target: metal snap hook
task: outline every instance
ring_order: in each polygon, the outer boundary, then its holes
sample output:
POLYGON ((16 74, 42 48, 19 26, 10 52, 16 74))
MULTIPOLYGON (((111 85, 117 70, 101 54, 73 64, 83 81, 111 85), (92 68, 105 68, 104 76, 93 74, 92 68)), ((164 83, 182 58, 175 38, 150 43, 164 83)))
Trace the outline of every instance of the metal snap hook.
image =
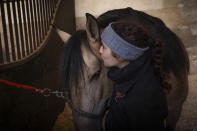
POLYGON ((47 89, 44 89, 43 95, 46 97, 49 97, 51 94, 51 90, 49 88, 45 88, 47 89))

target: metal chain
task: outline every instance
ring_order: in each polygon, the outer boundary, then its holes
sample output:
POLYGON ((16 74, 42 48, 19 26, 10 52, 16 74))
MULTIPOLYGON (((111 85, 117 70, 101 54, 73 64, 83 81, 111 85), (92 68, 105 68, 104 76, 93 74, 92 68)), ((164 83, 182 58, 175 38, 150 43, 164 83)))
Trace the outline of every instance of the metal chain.
POLYGON ((59 98, 65 99, 67 102, 72 111, 73 111, 79 115, 80 116, 86 117, 92 119, 102 119, 102 116, 103 118, 105 112, 103 112, 100 114, 95 114, 87 112, 84 111, 75 107, 72 102, 70 98, 69 100, 68 93, 67 91, 64 92, 56 90, 52 91, 50 89, 46 88, 45 90, 44 88, 45 92, 43 95, 46 97, 48 97, 54 95, 59 98))
POLYGON ((59 98, 65 99, 66 97, 66 93, 65 92, 56 90, 52 91, 51 90, 47 88, 46 91, 47 92, 43 95, 46 97, 53 96, 55 96, 59 98))

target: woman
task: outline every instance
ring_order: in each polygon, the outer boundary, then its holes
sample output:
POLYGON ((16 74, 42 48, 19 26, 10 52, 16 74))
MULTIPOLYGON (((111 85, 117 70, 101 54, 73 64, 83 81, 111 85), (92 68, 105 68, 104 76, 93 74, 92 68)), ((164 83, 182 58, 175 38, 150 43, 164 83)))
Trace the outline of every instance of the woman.
POLYGON ((128 131, 143 131, 147 130, 154 131, 152 130, 161 131, 165 130, 165 122, 164 122, 168 112, 167 105, 164 93, 162 90, 162 85, 157 77, 159 71, 153 68, 155 64, 153 60, 151 43, 154 42, 148 35, 143 27, 135 23, 111 23, 106 27, 101 35, 101 39, 103 44, 100 49, 101 56, 104 62, 104 66, 111 67, 108 73, 108 77, 115 83, 109 109, 109 113, 107 115, 105 123, 105 127, 107 131, 113 131, 117 130, 128 131))

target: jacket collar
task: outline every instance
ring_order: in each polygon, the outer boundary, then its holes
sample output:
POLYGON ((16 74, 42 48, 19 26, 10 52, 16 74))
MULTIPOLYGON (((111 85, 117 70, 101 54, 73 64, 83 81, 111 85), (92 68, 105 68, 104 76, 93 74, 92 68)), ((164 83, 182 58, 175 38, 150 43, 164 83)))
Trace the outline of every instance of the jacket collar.
POLYGON ((134 86, 131 85, 135 84, 136 81, 138 77, 139 77, 141 73, 145 72, 145 70, 149 67, 150 67, 151 60, 151 56, 150 51, 146 51, 142 56, 135 60, 130 62, 128 65, 122 68, 112 67, 109 71, 108 73, 108 77, 115 82, 115 90, 118 91, 123 94, 127 93, 130 88, 134 86))

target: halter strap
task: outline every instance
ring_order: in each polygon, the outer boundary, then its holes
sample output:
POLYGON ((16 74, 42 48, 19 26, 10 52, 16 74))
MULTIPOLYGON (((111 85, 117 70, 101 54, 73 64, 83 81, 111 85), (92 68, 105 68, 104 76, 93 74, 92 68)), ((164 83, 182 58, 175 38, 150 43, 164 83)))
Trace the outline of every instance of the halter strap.
POLYGON ((72 111, 73 111, 79 116, 80 116, 92 119, 102 119, 103 115, 104 117, 105 112, 104 111, 100 114, 95 114, 83 111, 84 110, 78 109, 73 105, 71 100, 69 96, 67 91, 66 90, 66 96, 65 94, 66 98, 66 99, 68 103, 68 104, 72 111))

